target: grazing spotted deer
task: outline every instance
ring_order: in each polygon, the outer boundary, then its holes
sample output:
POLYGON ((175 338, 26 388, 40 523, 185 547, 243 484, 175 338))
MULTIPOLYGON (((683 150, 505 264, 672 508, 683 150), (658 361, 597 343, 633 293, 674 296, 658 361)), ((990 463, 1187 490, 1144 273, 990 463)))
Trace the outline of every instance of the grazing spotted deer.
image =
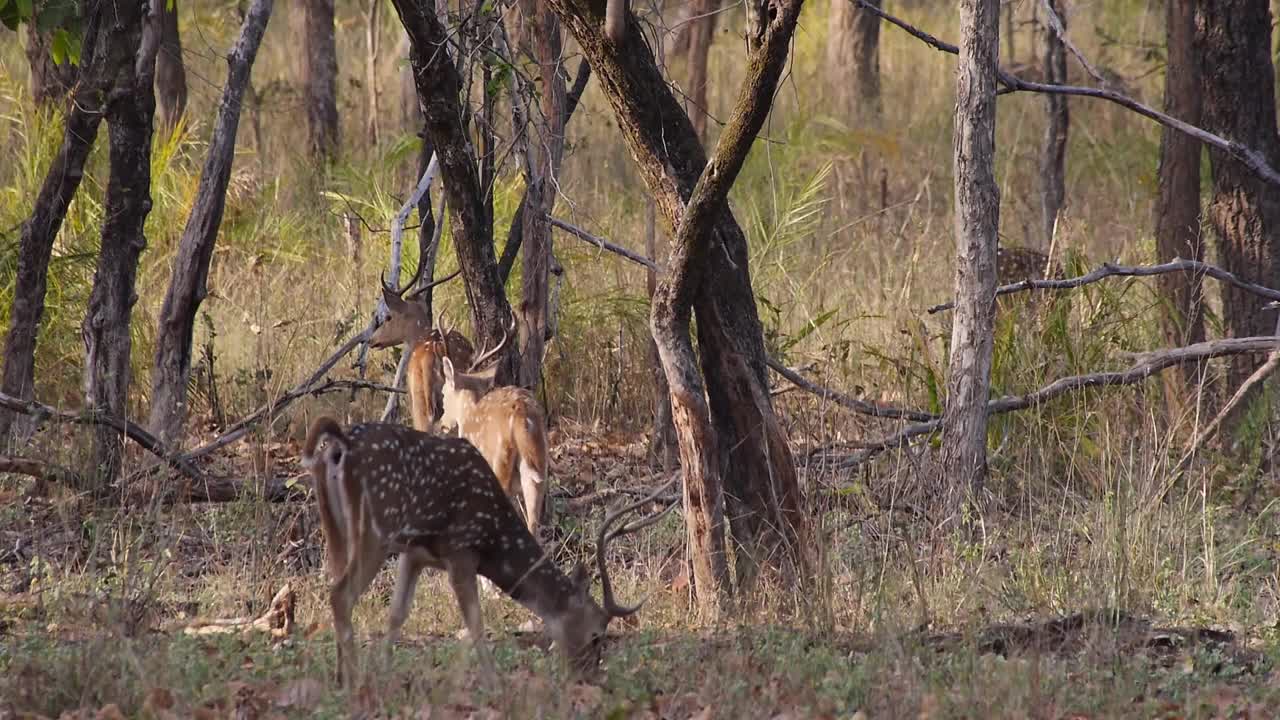
POLYGON ((514 500, 513 475, 519 473, 528 530, 536 537, 542 518, 547 487, 548 453, 544 412, 532 393, 526 389, 514 386, 493 386, 492 369, 477 373, 477 369, 507 341, 505 336, 498 346, 473 362, 466 372, 459 371, 449 357, 442 358, 443 384, 441 425, 446 428, 456 427, 458 434, 476 446, 492 468, 502 489, 514 500))
POLYGON ((382 280, 383 297, 390 315, 371 335, 369 343, 372 348, 380 349, 403 344, 410 355, 407 371, 407 383, 414 429, 426 432, 434 431, 442 405, 441 385, 442 381, 441 358, 450 357, 461 363, 471 363, 475 349, 462 334, 452 329, 445 329, 442 325, 432 326, 431 318, 421 304, 412 300, 417 295, 456 276, 457 272, 417 290, 405 298, 405 292, 415 284, 422 270, 421 265, 412 281, 403 289, 398 290, 382 280))
POLYGON ((541 618, 546 630, 573 672, 586 673, 598 666, 609 621, 633 614, 644 602, 628 608, 616 603, 605 560, 608 541, 654 523, 664 512, 611 531, 619 518, 655 498, 665 489, 605 517, 597 538, 596 558, 603 590, 601 606, 591 597, 585 568, 580 564, 570 577, 560 571, 521 521, 480 452, 465 439, 423 433, 399 424, 365 423, 343 428, 327 415, 314 420, 302 450, 302 461, 312 474, 326 550, 337 651, 337 680, 340 685, 353 676, 355 661, 352 609, 390 554, 399 552, 398 573, 384 648, 389 654, 409 613, 416 583, 423 568, 445 570, 486 676, 493 678, 492 660, 485 642, 476 576, 487 577, 505 593, 541 618))

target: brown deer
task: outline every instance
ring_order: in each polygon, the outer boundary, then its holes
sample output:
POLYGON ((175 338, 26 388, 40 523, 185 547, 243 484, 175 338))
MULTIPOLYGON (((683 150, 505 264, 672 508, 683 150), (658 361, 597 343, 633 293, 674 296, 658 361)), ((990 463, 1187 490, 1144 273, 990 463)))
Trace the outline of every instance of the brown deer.
POLYGON ((505 334, 498 346, 473 362, 466 372, 458 371, 450 357, 442 358, 443 385, 441 425, 445 428, 456 427, 458 434, 476 446, 495 473, 501 487, 514 500, 513 477, 518 469, 528 530, 536 537, 542 518, 547 486, 548 452, 544 412, 531 391, 517 386, 494 386, 492 367, 485 371, 476 370, 500 349, 507 339, 505 334))
POLYGON ((474 347, 460 332, 437 325, 434 329, 425 307, 412 299, 429 288, 443 283, 457 276, 457 272, 417 290, 405 297, 405 292, 416 283, 422 269, 421 264, 414 278, 404 289, 398 290, 382 279, 383 298, 389 312, 388 319, 376 328, 369 340, 370 347, 380 349, 403 344, 410 355, 407 371, 407 382, 414 428, 426 432, 434 431, 436 420, 442 407, 441 386, 442 381, 441 357, 451 357, 462 363, 470 363, 474 354, 474 347))
POLYGON ((605 517, 597 538, 596 557, 603 593, 601 606, 592 599, 584 566, 579 565, 570 577, 562 574, 524 525, 480 452, 465 439, 423 433, 396 423, 362 423, 343 428, 331 417, 323 416, 312 422, 302 453, 302 464, 311 471, 324 538, 337 649, 337 681, 341 684, 353 676, 355 660, 352 609, 390 554, 399 553, 398 570, 384 650, 389 654, 409 613, 418 576, 427 567, 445 571, 487 678, 493 678, 492 660, 485 642, 476 576, 487 577, 510 597, 540 617, 549 636, 576 675, 593 670, 599 662, 609 620, 634 614, 644 602, 628 608, 616 604, 605 560, 607 544, 612 539, 654 523, 665 512, 610 531, 619 518, 655 498, 663 490, 605 517))

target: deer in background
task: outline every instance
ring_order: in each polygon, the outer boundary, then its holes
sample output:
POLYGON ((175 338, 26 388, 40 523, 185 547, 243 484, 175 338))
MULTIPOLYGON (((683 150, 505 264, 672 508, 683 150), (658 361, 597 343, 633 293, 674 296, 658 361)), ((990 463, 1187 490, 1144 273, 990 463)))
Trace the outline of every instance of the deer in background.
POLYGON ((451 357, 462 363, 471 363, 475 350, 465 336, 455 330, 432 326, 432 321, 424 306, 413 299, 430 288, 443 283, 457 276, 457 272, 414 291, 406 299, 405 292, 416 283, 423 269, 420 265, 414 277, 405 288, 397 290, 382 279, 383 298, 389 312, 388 318, 370 335, 370 348, 381 349, 403 344, 410 357, 407 372, 407 383, 414 429, 426 432, 435 431, 437 417, 441 410, 442 358, 451 357))
POLYGON ((441 425, 446 428, 456 427, 457 433, 477 447, 494 472, 501 487, 514 500, 512 480, 518 469, 528 530, 536 537, 542 517, 547 488, 548 450, 545 414, 531 391, 517 386, 494 386, 493 367, 479 371, 484 362, 501 348, 508 338, 506 334, 495 348, 473 362, 465 372, 459 371, 449 356, 441 359, 443 376, 441 425))
POLYGON ((514 600, 542 618, 546 631, 576 675, 593 670, 599 663, 608 622, 635 613, 644 602, 628 608, 616 603, 605 560, 608 541, 656 522, 665 512, 610 531, 619 518, 657 497, 660 492, 605 517, 597 537, 596 560, 602 586, 602 606, 591 597, 585 569, 580 563, 570 576, 563 575, 521 521, 482 454, 466 439, 423 433, 399 424, 365 423, 342 428, 332 417, 322 416, 312 423, 302 451, 302 463, 311 472, 324 539, 337 651, 337 680, 340 685, 353 677, 355 654, 352 609, 391 553, 399 553, 398 570, 384 649, 389 654, 409 613, 419 574, 428 567, 445 571, 486 676, 493 678, 492 658, 485 642, 476 576, 488 578, 514 600))

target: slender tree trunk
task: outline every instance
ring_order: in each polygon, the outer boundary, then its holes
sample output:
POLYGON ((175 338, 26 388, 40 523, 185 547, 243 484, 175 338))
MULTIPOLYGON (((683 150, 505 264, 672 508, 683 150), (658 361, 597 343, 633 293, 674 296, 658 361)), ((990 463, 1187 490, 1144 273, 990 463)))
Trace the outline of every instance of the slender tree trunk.
MULTIPOLYGON (((826 51, 829 80, 834 90, 839 112, 847 117, 878 118, 881 114, 881 90, 879 52, 879 37, 880 19, 872 13, 863 10, 847 0, 838 0, 832 3, 829 15, 829 32, 826 51)), ((872 0, 872 4, 880 8, 881 0, 872 0)))
MULTIPOLYGON (((1197 42, 1201 64, 1201 87, 1205 128, 1261 153, 1273 166, 1280 162, 1280 149, 1275 102, 1275 76, 1270 50, 1270 11, 1265 0, 1222 0, 1197 3, 1197 42)), ((1265 182, 1225 152, 1209 148, 1215 195, 1207 212, 1219 243, 1219 255, 1225 268, 1243 279, 1270 287, 1280 287, 1280 188, 1265 182)), ((1223 313, 1229 336, 1271 335, 1275 325, 1275 313, 1263 310, 1264 300, 1234 287, 1223 286, 1223 313)), ((1239 387, 1264 359, 1259 356, 1238 356, 1229 361, 1227 377, 1230 389, 1239 387)), ((1233 435, 1257 390, 1252 391, 1223 425, 1228 435, 1233 435)))
POLYGON ((369 0, 366 21, 366 47, 367 51, 366 66, 366 87, 368 107, 368 114, 366 120, 366 127, 370 144, 376 148, 379 141, 380 130, 379 126, 378 79, 377 67, 379 48, 378 13, 382 0, 369 0))
POLYGON ((950 504, 966 494, 981 492, 985 481, 987 414, 992 359, 999 195, 994 175, 994 142, 996 123, 996 73, 998 65, 998 0, 961 0, 960 7, 961 36, 957 69, 954 142, 955 224, 957 255, 955 282, 956 309, 953 322, 941 465, 948 473, 950 504))
MULTIPOLYGON (((1058 220, 1065 201, 1065 165, 1069 126, 1068 97, 1060 94, 1045 94, 1047 121, 1040 162, 1042 237, 1044 249, 1052 248, 1058 220)), ((1067 79, 1066 50, 1063 40, 1053 28, 1052 23, 1045 23, 1045 54, 1043 60, 1045 82, 1065 84, 1067 79)), ((1062 0, 1047 0, 1049 6, 1058 17, 1065 32, 1066 22, 1062 0)))
MULTIPOLYGON (((48 268, 54 243, 70 205, 83 177, 85 163, 95 141, 102 118, 107 89, 119 63, 126 61, 118 47, 122 44, 118 36, 122 31, 112 24, 101 28, 103 0, 93 0, 86 7, 81 80, 67 109, 62 144, 46 175, 30 215, 21 228, 14 294, 4 352, 3 393, 23 399, 32 399, 34 392, 35 350, 39 325, 44 311, 48 268)), ((19 419, 11 412, 0 409, 0 442, 14 429, 24 438, 33 427, 29 419, 19 419)))
POLYGON ((156 0, 160 13, 156 19, 161 25, 161 46, 156 58, 155 85, 157 116, 160 129, 165 133, 171 132, 185 111, 188 94, 179 28, 177 0, 172 0, 173 6, 169 7, 170 0, 156 0))
POLYGON ((560 72, 562 44, 559 21, 543 0, 526 0, 523 4, 526 27, 530 28, 540 77, 541 119, 529 118, 531 143, 529 149, 533 175, 526 196, 526 211, 521 215, 524 226, 522 317, 525 331, 525 344, 521 367, 521 386, 535 389, 540 380, 548 323, 548 274, 551 250, 551 232, 548 216, 555 204, 555 190, 563 153, 566 92, 560 72))
MULTIPOLYGON (((1162 126, 1158 179, 1158 195, 1154 213, 1157 262, 1166 262, 1178 258, 1203 260, 1204 250, 1200 229, 1201 144, 1188 135, 1162 126)), ((1166 5, 1167 55, 1164 96, 1164 112, 1193 125, 1202 123, 1199 59, 1195 47, 1195 1, 1191 0, 1168 0, 1166 5)), ((1159 276, 1157 285, 1166 302, 1166 311, 1160 315, 1167 345, 1178 346, 1202 342, 1205 338, 1201 277, 1194 273, 1170 273, 1159 276)), ((1187 401, 1194 402, 1206 368, 1206 363, 1187 363, 1174 372, 1163 373, 1166 401, 1172 421, 1182 416, 1187 401)))
MULTIPOLYGON (((99 257, 82 332, 86 353, 85 371, 86 407, 95 412, 126 419, 131 357, 131 313, 137 298, 135 287, 138 259, 146 244, 144 225, 151 208, 150 165, 155 105, 154 84, 155 58, 160 41, 159 25, 147 16, 147 0, 117 0, 112 4, 113 21, 127 29, 119 35, 124 54, 105 110, 110 144, 110 166, 99 257)), ((105 494, 118 476, 122 464, 123 436, 118 430, 100 424, 94 428, 93 451, 95 494, 105 494)))
POLYGON ((27 24, 27 43, 26 52, 30 69, 30 91, 34 101, 39 105, 48 105, 62 100, 72 90, 79 75, 77 66, 65 59, 61 64, 55 63, 50 50, 52 38, 50 34, 39 30, 35 21, 27 24))
POLYGON ((713 41, 720 0, 694 0, 691 4, 691 18, 688 33, 688 55, 687 59, 688 83, 686 108, 698 137, 705 141, 707 118, 707 91, 709 50, 713 41))
POLYGON ((337 105, 337 65, 334 0, 300 0, 303 6, 304 26, 302 41, 303 80, 308 133, 308 146, 313 157, 331 159, 337 152, 339 144, 339 123, 337 105))
MULTIPOLYGON (((460 74, 449 54, 440 50, 447 47, 447 34, 434 9, 408 0, 392 0, 400 19, 410 38, 410 59, 420 104, 425 114, 427 136, 438 154, 451 221, 450 226, 472 313, 477 345, 492 348, 512 331, 513 314, 500 279, 493 247, 492 218, 488 213, 477 160, 464 119, 461 97, 462 83, 460 74)), ((513 385, 518 377, 519 353, 514 341, 506 344, 497 358, 496 383, 513 385)))
MULTIPOLYGON (((663 470, 673 468, 678 461, 678 449, 673 422, 670 393, 658 348, 651 334, 648 346, 651 379, 653 384, 654 420, 649 449, 649 463, 663 470)), ((646 205, 645 220, 646 256, 656 263, 660 260, 657 249, 656 207, 652 198, 648 198, 646 205)), ((653 303, 658 281, 657 273, 651 269, 646 271, 646 288, 651 307, 653 303)))
MULTIPOLYGON (((677 292, 671 300, 660 287, 650 320, 667 372, 689 504, 686 509, 696 569, 704 568, 694 580, 700 603, 716 603, 717 588, 723 586, 716 532, 723 533, 723 521, 716 518, 718 484, 724 482, 724 497, 737 549, 739 584, 749 590, 759 563, 782 569, 789 564, 805 566, 805 524, 792 456, 768 394, 762 330, 751 289, 745 237, 726 203, 713 205, 713 221, 703 236, 693 235, 682 261, 669 263, 669 275, 677 292), (706 382, 704 399, 685 326, 680 325, 688 296, 691 292, 696 315, 701 370, 706 382), (695 269, 700 278, 689 277, 681 267, 695 269), (714 252, 699 252, 702 246, 714 248, 714 252)), ((565 26, 573 33, 597 77, 643 178, 670 227, 678 227, 708 161, 692 126, 638 33, 628 33, 620 45, 607 41, 601 32, 603 7, 588 0, 550 0, 565 26)), ((751 60, 752 89, 745 95, 767 103, 772 87, 761 72, 775 70, 777 42, 790 37, 796 5, 786 2, 766 27, 773 28, 764 40, 770 52, 751 60), (768 68, 755 67, 757 61, 767 62, 768 68)), ((717 183, 736 175, 736 166, 711 174, 717 183)), ((726 131, 732 145, 743 141, 726 131)))
POLYGON ((187 386, 190 375, 193 331, 198 310, 207 293, 207 279, 212 255, 225 206, 225 199, 232 168, 242 101, 255 57, 270 17, 273 0, 253 0, 237 40, 228 57, 228 73, 196 199, 182 235, 156 333, 156 347, 152 378, 151 432, 168 446, 177 446, 183 438, 187 415, 187 386))

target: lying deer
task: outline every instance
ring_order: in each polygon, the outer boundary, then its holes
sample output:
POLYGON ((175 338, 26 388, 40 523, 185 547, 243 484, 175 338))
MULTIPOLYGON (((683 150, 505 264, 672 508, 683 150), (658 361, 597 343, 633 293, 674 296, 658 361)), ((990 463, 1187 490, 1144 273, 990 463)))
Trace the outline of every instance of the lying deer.
POLYGON ((397 289, 382 280, 383 298, 390 315, 370 336, 370 347, 380 349, 403 344, 410 355, 407 371, 407 382, 414 428, 426 432, 435 430, 435 423, 442 406, 441 387, 442 381, 441 358, 451 357, 462 363, 471 363, 475 349, 462 334, 452 329, 444 329, 441 324, 433 328, 431 318, 424 307, 412 298, 431 288, 457 276, 457 272, 414 291, 406 298, 404 293, 416 283, 422 271, 421 265, 415 276, 404 289, 397 289))
POLYGON ((465 373, 458 371, 450 357, 441 358, 443 376, 441 425, 446 428, 456 427, 458 434, 476 446, 495 473, 504 492, 513 497, 512 481, 518 467, 527 526, 533 535, 537 536, 547 490, 548 452, 544 412, 530 390, 514 386, 494 386, 492 368, 485 372, 476 372, 478 368, 498 351, 508 338, 504 339, 493 349, 474 361, 465 373))
POLYGON ((657 493, 605 517, 597 539, 596 558, 603 591, 601 606, 592 599, 584 566, 578 565, 571 576, 563 575, 518 517, 481 453, 465 439, 427 434, 399 424, 367 423, 343 427, 327 415, 313 421, 302 452, 302 463, 312 474, 326 550, 337 651, 337 683, 352 677, 355 661, 352 609, 391 553, 399 553, 397 577, 384 649, 389 654, 409 613, 420 571, 428 567, 445 571, 486 675, 493 677, 492 658, 485 643, 476 576, 488 578, 506 594, 542 619, 547 632, 575 673, 588 672, 598 665, 609 620, 632 615, 644 602, 628 608, 616 604, 605 560, 608 541, 653 523, 665 512, 610 532, 617 519, 657 497, 657 493))

